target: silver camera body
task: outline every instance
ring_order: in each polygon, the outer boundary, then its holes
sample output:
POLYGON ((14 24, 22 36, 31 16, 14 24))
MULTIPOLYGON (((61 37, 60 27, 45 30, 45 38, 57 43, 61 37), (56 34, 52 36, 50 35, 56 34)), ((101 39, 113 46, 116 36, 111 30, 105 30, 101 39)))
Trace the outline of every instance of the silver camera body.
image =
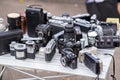
POLYGON ((40 46, 39 53, 44 53, 45 55, 45 61, 51 61, 56 52, 56 43, 54 39, 51 39, 47 44, 45 47, 41 47, 40 46))

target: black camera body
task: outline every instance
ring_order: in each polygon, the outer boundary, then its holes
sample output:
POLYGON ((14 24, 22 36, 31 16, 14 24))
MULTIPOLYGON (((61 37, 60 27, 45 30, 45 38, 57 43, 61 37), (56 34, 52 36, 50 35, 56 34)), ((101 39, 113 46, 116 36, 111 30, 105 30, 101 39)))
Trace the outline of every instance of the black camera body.
POLYGON ((102 70, 103 66, 103 64, 101 60, 95 56, 93 56, 93 54, 87 52, 85 53, 84 54, 84 63, 86 66, 87 67, 96 74, 100 74, 102 70))
POLYGON ((31 37, 37 37, 37 35, 35 31, 36 28, 38 24, 44 24, 45 21, 44 20, 45 14, 44 16, 43 9, 38 5, 31 5, 27 7, 26 10, 26 20, 28 35, 31 37))
POLYGON ((38 37, 41 39, 40 43, 42 47, 46 46, 46 45, 48 42, 52 37, 52 33, 51 26, 47 24, 39 24, 36 28, 36 32, 38 37))
POLYGON ((22 30, 18 29, 14 29, 16 30, 12 30, 4 32, 0 32, 0 55, 2 55, 10 52, 9 45, 11 42, 12 41, 20 42, 22 37, 23 37, 23 35, 22 30))
POLYGON ((81 50, 81 46, 80 42, 76 43, 68 42, 64 42, 61 38, 58 42, 58 49, 60 54, 61 54, 62 49, 66 48, 70 48, 74 51, 74 55, 75 53, 78 57, 79 50, 81 50))
POLYGON ((66 48, 68 48, 72 50, 72 52, 71 53, 76 56, 74 60, 72 57, 70 62, 72 62, 72 58, 73 60, 73 62, 75 61, 75 63, 73 63, 69 63, 68 66, 73 69, 77 68, 77 60, 76 62, 78 55, 80 49, 81 51, 81 45, 80 40, 82 37, 82 35, 79 27, 73 27, 73 25, 69 24, 65 26, 64 33, 62 30, 60 34, 59 32, 58 35, 56 39, 56 43, 58 44, 56 44, 60 54, 61 54, 62 57, 67 57, 67 55, 68 55, 72 55, 70 54, 69 53, 68 51, 68 54, 67 53, 67 52, 64 52, 64 48, 66 51, 66 48), (74 68, 72 65, 74 64, 74 68))
POLYGON ((76 69, 77 67, 77 55, 75 54, 74 53, 72 49, 68 48, 64 48, 63 50, 62 48, 61 55, 62 55, 60 59, 62 65, 66 67, 67 66, 68 66, 73 69, 76 69))
POLYGON ((101 36, 97 38, 97 48, 112 48, 119 47, 120 45, 120 40, 119 36, 101 36))
POLYGON ((59 48, 59 53, 61 53, 61 50, 65 48, 69 48, 73 49, 74 53, 77 54, 78 54, 78 53, 80 49, 80 45, 81 47, 80 42, 81 37, 82 39, 82 35, 80 29, 81 28, 76 27, 76 30, 75 27, 71 26, 72 25, 67 25, 64 30, 64 34, 62 34, 62 35, 58 37, 57 44, 58 50, 59 48))

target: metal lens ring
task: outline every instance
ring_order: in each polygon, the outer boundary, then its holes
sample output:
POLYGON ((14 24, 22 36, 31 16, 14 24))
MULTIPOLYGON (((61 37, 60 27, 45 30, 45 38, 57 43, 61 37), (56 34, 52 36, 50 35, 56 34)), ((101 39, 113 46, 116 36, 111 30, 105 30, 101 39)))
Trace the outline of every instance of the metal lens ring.
POLYGON ((65 68, 67 65, 66 57, 61 57, 60 60, 61 63, 65 68))

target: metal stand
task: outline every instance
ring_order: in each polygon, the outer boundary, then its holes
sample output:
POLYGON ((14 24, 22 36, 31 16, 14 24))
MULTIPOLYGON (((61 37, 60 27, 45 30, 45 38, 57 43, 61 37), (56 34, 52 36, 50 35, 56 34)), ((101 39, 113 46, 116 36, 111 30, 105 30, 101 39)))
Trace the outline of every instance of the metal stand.
POLYGON ((0 80, 2 80, 3 75, 6 69, 5 65, 4 67, 3 65, 2 70, 0 74, 0 80))
POLYGON ((2 80, 3 73, 5 72, 6 68, 10 68, 11 69, 19 72, 23 74, 29 75, 30 76, 34 78, 19 79, 17 80, 43 80, 55 78, 66 77, 71 76, 75 76, 73 75, 63 75, 51 76, 39 77, 29 73, 22 70, 17 67, 9 66, 4 66, 3 65, 2 70, 0 74, 0 80, 2 80))

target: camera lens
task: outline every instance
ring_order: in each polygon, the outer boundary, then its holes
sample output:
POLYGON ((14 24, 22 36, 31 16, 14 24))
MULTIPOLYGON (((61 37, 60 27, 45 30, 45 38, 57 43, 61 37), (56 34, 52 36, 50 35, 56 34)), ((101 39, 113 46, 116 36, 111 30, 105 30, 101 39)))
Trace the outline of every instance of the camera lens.
POLYGON ((26 43, 27 49, 27 53, 34 53, 35 49, 35 42, 33 41, 27 41, 26 43))
POLYGON ((62 38, 58 40, 59 44, 64 44, 64 39, 62 38))
POLYGON ((60 60, 60 61, 63 66, 67 66, 67 61, 68 63, 67 58, 68 57, 63 56, 65 57, 61 57, 60 60))
POLYGON ((23 48, 23 45, 18 45, 19 48, 23 48))
POLYGON ((39 37, 43 37, 44 35, 42 31, 39 31, 38 34, 39 37))
POLYGON ((15 50, 15 55, 16 59, 25 59, 26 57, 26 46, 27 45, 18 43, 14 46, 15 50))
POLYGON ((66 47, 71 48, 73 47, 73 43, 71 42, 67 42, 66 45, 66 47))

